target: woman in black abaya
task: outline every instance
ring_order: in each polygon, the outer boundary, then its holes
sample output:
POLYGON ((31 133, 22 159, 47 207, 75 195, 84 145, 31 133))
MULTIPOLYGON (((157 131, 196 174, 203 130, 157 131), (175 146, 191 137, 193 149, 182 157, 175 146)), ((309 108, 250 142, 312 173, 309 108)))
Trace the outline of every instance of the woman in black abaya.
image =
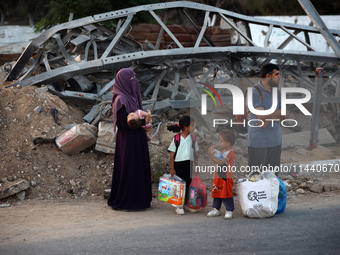
MULTIPOLYGON (((130 129, 127 123, 127 118, 128 114, 139 109, 143 110, 142 105, 141 93, 138 81, 133 70, 128 68, 124 68, 117 73, 113 87, 112 104, 112 108, 114 116, 114 131, 118 127, 116 139, 116 143, 112 181, 111 194, 107 204, 116 210, 126 210, 131 211, 149 208, 152 199, 150 162, 147 138, 145 130, 141 127, 136 129, 130 129)), ((141 126, 145 125, 145 119, 143 119, 141 126)))

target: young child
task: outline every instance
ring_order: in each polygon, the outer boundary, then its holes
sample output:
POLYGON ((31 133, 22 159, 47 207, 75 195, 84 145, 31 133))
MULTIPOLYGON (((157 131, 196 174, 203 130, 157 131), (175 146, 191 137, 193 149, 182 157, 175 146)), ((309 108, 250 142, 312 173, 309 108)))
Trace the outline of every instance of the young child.
POLYGON ((235 157, 234 151, 231 149, 235 142, 235 136, 231 130, 222 130, 219 135, 219 144, 222 149, 220 156, 216 159, 216 155, 218 151, 214 149, 214 146, 211 146, 208 150, 208 154, 210 158, 214 163, 218 164, 219 168, 216 167, 212 191, 213 205, 213 210, 207 214, 208 217, 212 217, 221 215, 220 210, 222 203, 222 201, 226 208, 225 219, 232 219, 232 211, 234 211, 233 188, 233 182, 231 168, 233 165, 235 157))
POLYGON ((136 110, 138 111, 132 112, 128 115, 127 120, 128 126, 132 129, 136 129, 140 127, 141 125, 141 120, 145 118, 146 120, 146 124, 143 126, 142 127, 146 132, 147 136, 147 140, 150 141, 151 139, 148 133, 151 130, 152 126, 152 121, 151 114, 150 110, 144 111, 140 110, 136 110))
MULTIPOLYGON (((171 176, 176 175, 186 182, 186 195, 185 204, 187 203, 190 183, 191 183, 191 174, 193 166, 198 164, 197 152, 199 149, 196 140, 197 139, 190 134, 194 132, 195 126, 195 122, 193 118, 187 115, 182 115, 179 120, 179 124, 171 125, 167 127, 168 130, 174 132, 180 132, 179 146, 176 146, 175 141, 175 137, 172 141, 168 149, 171 152, 170 157, 170 172, 171 176)), ((183 207, 183 206, 176 207, 176 214, 185 214, 183 207)), ((196 212, 197 210, 186 207, 190 212, 196 212)))

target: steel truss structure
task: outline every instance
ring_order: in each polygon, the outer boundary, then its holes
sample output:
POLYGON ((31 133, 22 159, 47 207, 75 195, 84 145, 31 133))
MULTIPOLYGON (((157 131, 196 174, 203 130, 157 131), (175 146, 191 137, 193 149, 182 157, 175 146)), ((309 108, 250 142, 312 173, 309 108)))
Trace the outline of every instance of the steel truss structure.
MULTIPOLYGON (((247 81, 247 73, 257 71, 263 63, 275 61, 279 64, 283 79, 281 86, 285 86, 285 82, 295 80, 295 86, 305 87, 314 93, 315 66, 324 68, 327 82, 323 84, 323 93, 322 102, 330 102, 339 103, 340 45, 339 47, 340 31, 327 28, 309 0, 298 0, 315 25, 308 26, 250 17, 199 3, 184 1, 145 5, 96 15, 72 21, 55 26, 44 32, 29 44, 6 78, 7 81, 15 81, 22 86, 56 84, 60 87, 53 92, 61 96, 99 101, 108 100, 110 96, 108 92, 112 86, 115 74, 120 68, 129 67, 134 69, 143 88, 143 94, 151 103, 166 98, 174 109, 193 106, 200 97, 201 90, 197 89, 203 82, 212 85, 211 76, 216 76, 217 71, 223 71, 227 78, 221 83, 238 84, 239 78, 247 81), (129 38, 131 23, 135 15, 149 15, 160 28, 156 44, 148 47, 129 38), (214 14, 227 22, 238 38, 235 44, 222 47, 215 47, 213 41, 207 34, 208 20, 214 14), (190 23, 197 33, 197 38, 193 47, 184 47, 181 42, 168 27, 167 23, 170 13, 174 10, 190 23), (312 34, 322 35, 322 39, 329 44, 333 52, 321 52, 311 45, 310 38, 312 34), (251 25, 259 25, 267 27, 267 32, 263 39, 263 46, 253 43, 251 25), (269 41, 275 28, 289 36, 278 48, 269 48, 269 41), (173 39, 172 48, 160 49, 162 37, 166 33, 173 39), (297 41, 305 47, 305 51, 287 50, 286 47, 293 41, 297 41), (90 81, 90 76, 100 79, 104 78, 112 80, 107 85, 101 86, 90 81), (179 84, 184 78, 190 82, 190 91, 180 91, 179 84), (195 22, 194 15, 204 17, 202 25, 195 22), (239 27, 240 21, 246 26, 246 32, 242 31, 239 27), (164 86, 164 82, 172 84, 172 89, 164 86), (246 45, 241 45, 241 38, 245 39, 246 45), (304 34, 303 40, 297 34, 304 34), (55 43, 54 47, 50 48, 51 42, 55 43), (109 22, 115 26, 108 27, 109 22)), ((226 103, 230 103, 230 97, 222 97, 226 103)), ((254 84, 249 80, 249 86, 254 84)))

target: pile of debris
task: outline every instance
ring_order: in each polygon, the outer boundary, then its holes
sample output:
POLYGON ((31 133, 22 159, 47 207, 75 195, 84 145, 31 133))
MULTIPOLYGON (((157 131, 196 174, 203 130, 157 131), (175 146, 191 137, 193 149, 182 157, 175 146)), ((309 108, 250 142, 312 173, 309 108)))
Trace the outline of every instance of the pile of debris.
MULTIPOLYGON (((15 194, 20 194, 20 199, 26 198, 31 199, 53 199, 76 198, 94 196, 102 196, 105 189, 110 188, 112 173, 115 135, 113 131, 111 108, 106 116, 102 116, 102 112, 93 113, 96 107, 92 104, 77 100, 64 100, 59 97, 48 92, 44 86, 40 87, 31 86, 25 87, 18 86, 6 88, 4 83, 0 88, 0 126, 2 134, 0 138, 0 147, 3 155, 0 160, 1 176, 0 199, 16 200, 15 194), (86 119, 91 119, 91 124, 86 122, 86 119)), ((174 134, 167 131, 166 124, 170 121, 177 121, 180 114, 185 114, 187 110, 170 110, 153 117, 154 130, 150 132, 153 138, 149 145, 152 173, 155 180, 169 170, 169 156, 167 149, 174 134)), ((99 107, 96 109, 106 109, 107 104, 103 107, 99 107)))
POLYGON ((326 177, 294 177, 291 175, 281 175, 280 177, 284 182, 286 186, 289 195, 296 195, 307 194, 312 192, 314 193, 331 192, 340 191, 340 184, 339 184, 337 179, 334 179, 326 177))

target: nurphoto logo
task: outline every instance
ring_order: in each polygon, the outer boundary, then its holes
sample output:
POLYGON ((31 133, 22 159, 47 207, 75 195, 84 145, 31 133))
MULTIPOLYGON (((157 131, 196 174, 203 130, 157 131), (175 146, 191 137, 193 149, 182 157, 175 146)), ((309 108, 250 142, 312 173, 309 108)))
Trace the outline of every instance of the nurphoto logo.
MULTIPOLYGON (((304 115, 313 115, 302 105, 307 102, 311 99, 311 95, 310 91, 304 88, 288 87, 290 88, 284 87, 286 88, 281 88, 281 107, 282 115, 286 115, 287 109, 287 105, 291 104, 296 106, 304 115), (287 98, 288 93, 301 94, 306 96, 302 98, 295 98, 293 99, 287 98)), ((233 101, 233 115, 244 115, 244 110, 245 97, 241 89, 235 85, 227 84, 215 84, 215 88, 227 89, 231 92, 233 101)), ((275 86, 272 90, 272 96, 273 102, 271 108, 266 110, 259 110, 254 108, 253 104, 253 100, 251 96, 247 97, 247 104, 250 112, 256 115, 267 115, 271 114, 276 110, 278 102, 277 96, 278 90, 275 86)), ((264 120, 254 119, 247 121, 245 120, 242 122, 236 122, 232 120, 220 119, 214 119, 213 126, 230 123, 232 125, 247 125, 253 127, 260 127, 264 125, 264 120)), ((207 115, 207 95, 208 93, 216 105, 216 101, 211 93, 205 89, 202 88, 203 91, 207 92, 207 94, 202 94, 201 101, 201 115, 207 115)), ((285 127, 293 127, 297 125, 297 121, 293 119, 285 119, 281 121, 281 125, 285 127)), ((222 106, 222 102, 220 97, 216 90, 212 87, 206 84, 203 84, 213 91, 216 95, 222 106)), ((270 122, 273 126, 274 121, 280 121, 277 119, 265 119, 265 121, 270 122)), ((248 87, 247 93, 251 95, 253 87, 248 87)))

